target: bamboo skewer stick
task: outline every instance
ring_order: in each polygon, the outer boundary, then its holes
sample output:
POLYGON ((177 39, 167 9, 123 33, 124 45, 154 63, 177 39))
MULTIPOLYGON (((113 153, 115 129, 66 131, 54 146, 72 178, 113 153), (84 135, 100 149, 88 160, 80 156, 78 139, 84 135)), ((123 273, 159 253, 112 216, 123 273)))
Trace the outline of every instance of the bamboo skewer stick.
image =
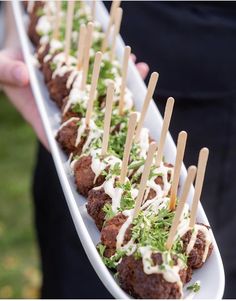
POLYGON ((74 8, 75 4, 74 0, 68 2, 67 17, 66 35, 65 36, 65 50, 66 64, 68 64, 68 60, 70 52, 71 46, 71 38, 72 30, 73 20, 74 8))
POLYGON ((29 0, 27 3, 27 11, 29 14, 32 13, 34 7, 35 1, 33 0, 29 0))
POLYGON ((122 7, 121 9, 120 7, 116 9, 115 18, 114 29, 112 41, 110 55, 110 60, 113 61, 114 59, 116 46, 116 42, 118 34, 119 34, 120 28, 123 12, 122 7))
POLYGON ((104 125, 104 129, 102 145, 101 156, 104 157, 107 153, 109 139, 110 129, 111 117, 112 113, 112 109, 114 94, 114 83, 112 82, 110 83, 109 84, 107 89, 106 104, 105 112, 104 125))
POLYGON ((137 122, 138 114, 135 112, 134 112, 130 114, 130 116, 128 124, 128 128, 125 145, 124 150, 124 154, 122 162, 120 178, 120 184, 124 184, 127 173, 129 158, 132 145, 133 141, 134 134, 137 122))
POLYGON ((203 185, 205 174, 207 162, 208 160, 209 152, 208 148, 202 148, 199 154, 198 164, 198 168, 196 178, 195 186, 195 190, 193 198, 190 216, 190 222, 189 227, 192 228, 194 227, 196 220, 196 216, 197 212, 198 204, 199 203, 203 185))
POLYGON ((84 47, 83 62, 83 69, 81 85, 81 90, 84 90, 87 81, 87 77, 89 65, 90 54, 90 50, 92 43, 93 27, 94 27, 92 22, 89 22, 87 26, 87 31, 85 43, 84 47))
POLYGON ((82 66, 83 62, 84 48, 85 44, 86 32, 87 31, 86 26, 85 24, 81 24, 80 29, 77 52, 77 70, 80 70, 82 66))
POLYGON ((95 17, 96 7, 96 0, 92 0, 92 6, 91 10, 92 20, 95 21, 95 17))
POLYGON ((61 0, 57 0, 56 3, 56 8, 55 21, 55 25, 53 33, 53 39, 54 39, 58 40, 59 36, 59 31, 61 23, 61 0))
POLYGON ((148 154, 147 152, 147 157, 145 163, 144 168, 141 179, 139 187, 139 190, 137 198, 135 202, 135 205, 133 213, 133 218, 137 217, 138 214, 141 206, 146 187, 146 184, 148 180, 155 152, 157 148, 157 143, 153 142, 152 142, 149 147, 148 154))
POLYGON ((122 1, 118 0, 113 0, 110 11, 110 16, 108 25, 105 35, 102 45, 101 51, 104 52, 105 52, 105 51, 107 47, 109 34, 110 34, 111 28, 114 21, 116 9, 120 6, 120 2, 122 1))
POLYGON ((135 137, 135 142, 137 143, 139 139, 140 133, 143 126, 144 121, 147 110, 150 102, 153 96, 156 86, 159 75, 157 72, 153 72, 150 77, 147 89, 147 91, 143 105, 141 112, 140 118, 139 119, 135 137))
POLYGON ((177 150, 175 162, 174 169, 173 179, 171 187, 170 200, 169 208, 171 211, 175 210, 177 193, 179 181, 180 173, 184 155, 186 144, 187 138, 187 134, 185 131, 181 131, 178 136, 177 146, 177 150))
POLYGON ((119 109, 119 114, 121 115, 123 114, 124 106, 124 100, 126 84, 127 77, 128 65, 130 55, 131 51, 131 48, 128 46, 125 47, 125 48, 123 60, 122 71, 122 81, 120 91, 119 109))
POLYGON ((191 185, 193 182, 195 177, 196 171, 196 167, 194 166, 190 166, 188 170, 187 178, 186 179, 183 187, 183 191, 179 201, 172 224, 169 234, 166 244, 167 249, 170 250, 173 244, 177 230, 184 208, 185 202, 186 204, 187 197, 189 193, 191 185))
POLYGON ((47 5, 45 13, 49 21, 51 18, 51 12, 50 5, 51 1, 50 0, 46 1, 46 3, 47 5))
POLYGON ((95 59, 93 69, 91 84, 88 103, 87 108, 85 120, 86 120, 86 124, 87 128, 89 126, 92 113, 93 109, 94 100, 97 86, 100 69, 102 58, 102 54, 101 52, 97 52, 95 56, 95 59))
POLYGON ((163 154, 164 147, 166 139, 167 134, 169 129, 170 122, 173 110, 174 102, 174 98, 170 97, 169 97, 166 104, 163 122, 160 139, 159 141, 157 155, 156 159, 156 163, 157 167, 159 167, 161 163, 163 154))

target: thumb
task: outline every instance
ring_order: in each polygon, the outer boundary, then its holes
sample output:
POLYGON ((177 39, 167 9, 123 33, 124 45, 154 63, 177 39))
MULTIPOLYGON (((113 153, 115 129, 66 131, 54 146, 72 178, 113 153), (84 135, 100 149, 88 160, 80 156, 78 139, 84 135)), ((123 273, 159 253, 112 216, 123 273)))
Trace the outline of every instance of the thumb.
POLYGON ((0 53, 0 84, 4 84, 17 86, 21 87, 27 85, 29 81, 28 71, 26 65, 22 62, 17 60, 11 59, 4 54, 5 53, 0 53))

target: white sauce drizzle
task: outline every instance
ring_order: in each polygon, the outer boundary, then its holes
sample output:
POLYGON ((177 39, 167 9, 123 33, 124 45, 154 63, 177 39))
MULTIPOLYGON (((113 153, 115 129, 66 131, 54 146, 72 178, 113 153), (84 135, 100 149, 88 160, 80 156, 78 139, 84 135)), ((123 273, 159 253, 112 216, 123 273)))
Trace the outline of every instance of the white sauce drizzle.
POLYGON ((64 123, 63 122, 59 128, 58 132, 64 127, 70 123, 70 122, 74 121, 79 122, 80 120, 80 118, 76 117, 72 117, 66 121, 64 123))
POLYGON ((101 159, 100 155, 101 153, 101 149, 93 149, 90 153, 90 154, 92 157, 92 161, 91 168, 93 171, 95 175, 94 183, 95 183, 97 178, 102 172, 102 171, 106 169, 106 167, 110 166, 110 168, 113 168, 115 164, 117 164, 118 163, 121 167, 121 160, 118 158, 114 156, 109 156, 104 159, 101 159))
POLYGON ((109 195, 112 200, 112 211, 115 213, 117 213, 120 206, 120 203, 123 191, 122 189, 118 187, 114 187, 115 185, 115 181, 116 177, 113 177, 106 181, 105 180, 103 187, 106 194, 109 195))
POLYGON ((69 71, 73 71, 75 68, 76 63, 77 61, 75 57, 71 56, 68 57, 68 64, 65 64, 66 60, 66 57, 64 52, 60 52, 62 53, 58 53, 53 59, 53 62, 56 66, 56 68, 52 75, 53 80, 57 75, 61 77, 64 76, 65 73, 69 71))
MULTIPOLYGON (((83 145, 82 152, 85 152, 90 145, 93 140, 98 138, 102 136, 103 135, 103 131, 97 127, 93 120, 91 119, 90 118, 89 131, 85 144, 83 145)), ((75 146, 78 146, 85 131, 87 127, 86 126, 86 122, 85 118, 82 118, 81 120, 80 118, 81 124, 78 129, 77 136, 75 143, 75 146)))
POLYGON ((182 282, 180 278, 179 272, 184 266, 182 261, 178 259, 178 264, 170 267, 169 262, 171 261, 171 257, 169 252, 165 252, 161 254, 163 263, 162 265, 163 269, 161 269, 159 265, 153 265, 153 263, 152 256, 153 252, 150 246, 146 246, 144 247, 140 247, 139 250, 142 256, 143 268, 144 272, 149 275, 155 273, 162 274, 164 279, 168 282, 172 283, 176 282, 179 287, 179 292, 180 290, 181 295, 183 295, 182 288, 182 282))
POLYGON ((36 32, 41 35, 47 35, 51 32, 52 28, 52 24, 46 15, 44 15, 40 17, 37 23, 36 28, 36 32))
MULTIPOLYGON (((116 249, 120 249, 122 246, 124 239, 126 231, 131 224, 133 219, 133 209, 129 210, 125 210, 122 214, 128 217, 125 222, 124 222, 119 230, 118 234, 116 238, 116 249)), ((131 242, 127 243, 130 244, 130 243, 131 242)), ((127 245, 126 246, 127 248, 127 245)))

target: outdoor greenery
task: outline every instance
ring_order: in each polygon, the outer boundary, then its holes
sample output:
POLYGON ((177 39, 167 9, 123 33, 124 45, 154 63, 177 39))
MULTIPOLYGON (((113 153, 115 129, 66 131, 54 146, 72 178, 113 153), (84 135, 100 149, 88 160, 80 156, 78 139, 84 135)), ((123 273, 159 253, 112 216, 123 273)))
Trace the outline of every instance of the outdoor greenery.
POLYGON ((31 128, 27 125, 1 92, 0 94, 0 298, 36 298, 39 296, 40 278, 38 257, 33 220, 33 209, 31 197, 31 179, 34 162, 35 146, 35 137, 31 128))

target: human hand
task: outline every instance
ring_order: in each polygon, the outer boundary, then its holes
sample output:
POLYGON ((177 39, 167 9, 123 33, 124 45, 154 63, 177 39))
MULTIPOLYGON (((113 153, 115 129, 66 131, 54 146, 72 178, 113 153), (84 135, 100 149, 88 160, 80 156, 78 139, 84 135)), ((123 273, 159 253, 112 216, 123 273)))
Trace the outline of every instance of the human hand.
POLYGON ((142 62, 137 63, 136 62, 137 59, 135 55, 133 54, 131 54, 131 57, 134 63, 136 63, 136 65, 137 68, 143 80, 145 80, 145 78, 146 78, 149 71, 149 67, 146 63, 142 62))
POLYGON ((23 58, 20 50, 6 48, 0 52, 0 84, 3 90, 17 110, 18 110, 25 120, 31 125, 42 144, 48 149, 49 149, 48 143, 42 123, 31 89, 29 85, 29 77, 27 68, 23 61, 23 58))

